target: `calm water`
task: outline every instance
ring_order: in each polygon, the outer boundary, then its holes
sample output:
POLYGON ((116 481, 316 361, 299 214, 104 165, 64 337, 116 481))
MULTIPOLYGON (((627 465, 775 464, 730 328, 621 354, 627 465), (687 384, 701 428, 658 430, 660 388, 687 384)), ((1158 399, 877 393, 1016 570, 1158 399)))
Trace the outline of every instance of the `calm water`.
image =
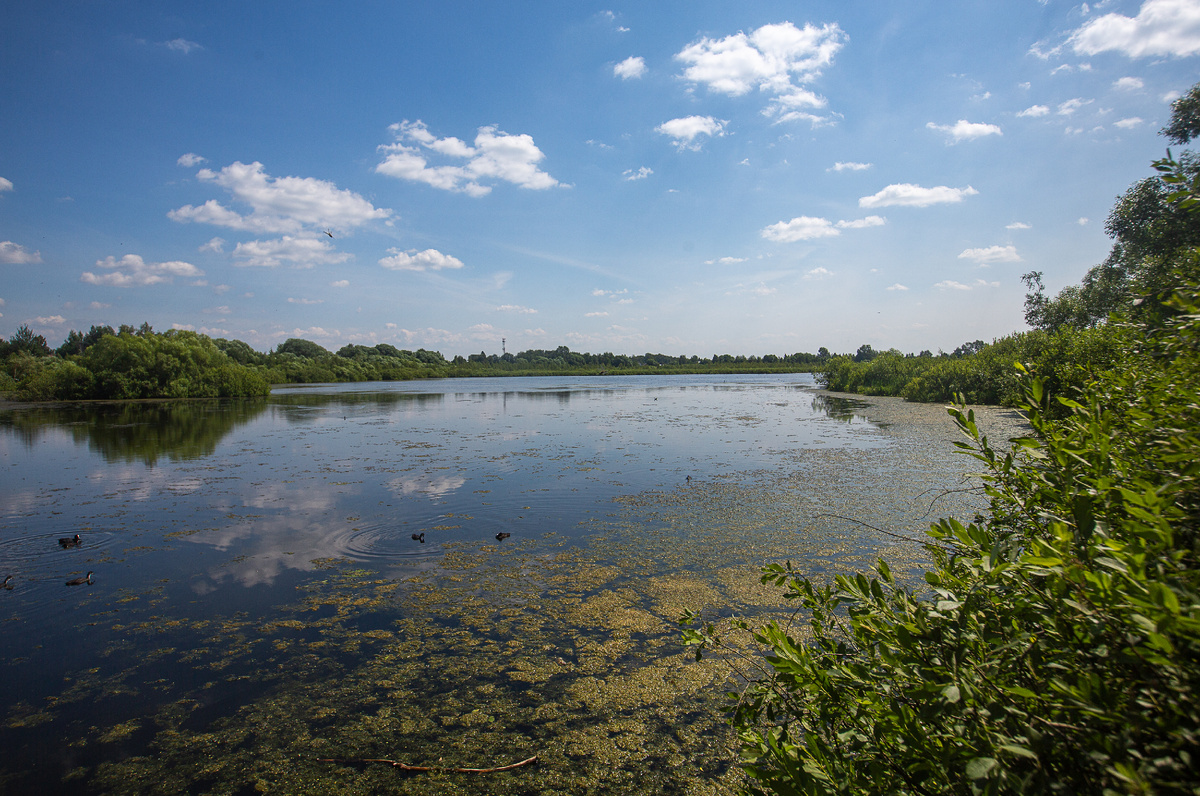
MULTIPOLYGON (((0 411, 0 576, 14 576, 0 597, 4 655, 0 667, 0 792, 295 792, 302 785, 315 791, 586 792, 588 787, 673 792, 700 781, 717 793, 734 782, 719 726, 677 698, 681 691, 706 699, 701 667, 681 666, 670 616, 688 605, 760 610, 753 566, 807 549, 816 568, 873 554, 892 541, 829 517, 854 515, 876 524, 896 519, 886 495, 951 484, 965 466, 912 466, 917 451, 947 460, 942 450, 869 422, 849 403, 826 400, 801 376, 509 379, 296 387, 276 390, 267 401, 88 406, 0 411), (540 754, 537 769, 500 775, 400 780, 389 769, 310 762, 324 757, 385 757, 471 767, 500 765, 540 754), (650 717, 663 718, 665 701, 678 716, 654 732, 650 717), (665 695, 639 682, 674 682, 665 695), (92 570, 91 584, 65 585, 92 570), (58 544, 79 533, 79 547, 58 544)), ((906 506, 903 533, 924 522, 906 506)))

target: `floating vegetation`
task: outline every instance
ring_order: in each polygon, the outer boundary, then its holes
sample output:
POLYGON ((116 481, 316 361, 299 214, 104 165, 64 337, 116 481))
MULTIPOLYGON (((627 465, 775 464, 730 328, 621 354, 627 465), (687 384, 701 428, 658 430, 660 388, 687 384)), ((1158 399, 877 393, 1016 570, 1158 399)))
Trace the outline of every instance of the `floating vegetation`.
MULTIPOLYGON (((626 493, 564 526, 539 527, 496 544, 494 528, 475 519, 510 522, 540 507, 498 488, 488 498, 508 501, 495 511, 478 501, 437 510, 395 534, 408 541, 412 526, 442 532, 423 546, 420 567, 361 560, 330 545, 293 546, 299 526, 280 523, 283 550, 304 559, 266 605, 197 605, 159 582, 98 592, 109 605, 92 615, 96 652, 63 665, 67 680, 48 698, 9 704, 3 722, 14 756, 0 767, 0 791, 18 793, 62 789, 114 794, 241 793, 731 794, 743 780, 721 708, 730 672, 719 660, 696 662, 683 650, 675 621, 686 608, 717 617, 792 620, 791 608, 757 579, 759 566, 786 558, 816 573, 867 567, 884 551, 897 571, 920 572, 919 537, 932 506, 939 514, 969 511, 973 494, 953 491, 970 460, 946 456, 949 421, 933 406, 910 419, 897 416, 912 410, 875 401, 853 409, 857 417, 879 412, 890 425, 863 446, 799 447, 775 454, 780 466, 697 475, 626 493)), ((199 520, 156 530, 164 543, 196 546, 214 537, 229 549, 192 587, 197 595, 224 572, 260 570, 270 555, 228 541, 245 522, 272 529, 265 499, 215 506, 230 522, 218 527, 199 520)), ((374 527, 371 504, 329 501, 329 526, 374 527)), ((274 501, 284 488, 279 480, 259 489, 274 501)), ((729 414, 738 426, 770 419, 729 414)), ((409 441, 420 452, 436 446, 409 441)), ((510 455, 533 455, 523 446, 510 455)))

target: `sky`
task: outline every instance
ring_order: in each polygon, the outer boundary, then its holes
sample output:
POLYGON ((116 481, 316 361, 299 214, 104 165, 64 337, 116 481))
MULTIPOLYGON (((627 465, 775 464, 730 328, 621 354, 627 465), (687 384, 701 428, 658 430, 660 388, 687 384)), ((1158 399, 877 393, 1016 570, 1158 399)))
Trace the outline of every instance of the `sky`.
POLYGON ((65 0, 54 4, 9 4, 0 44, 0 335, 26 324, 56 347, 72 328, 142 323, 243 340, 263 352, 297 336, 335 350, 349 343, 438 350, 447 356, 567 346, 585 352, 758 355, 858 349, 944 350, 1024 329, 1022 273, 1040 270, 1050 292, 1076 282, 1111 249, 1103 226, 1115 200, 1165 153, 1170 103, 1200 79, 1200 0, 1004 0, 593 3, 587 2, 146 2, 65 0))

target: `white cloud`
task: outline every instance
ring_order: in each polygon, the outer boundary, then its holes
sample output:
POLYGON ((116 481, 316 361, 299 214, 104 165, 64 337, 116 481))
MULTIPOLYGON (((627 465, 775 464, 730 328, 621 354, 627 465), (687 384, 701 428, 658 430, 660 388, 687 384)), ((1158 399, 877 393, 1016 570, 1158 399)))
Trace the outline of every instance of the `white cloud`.
POLYGON ((392 270, 402 270, 417 271, 451 269, 462 268, 464 264, 456 258, 442 253, 434 249, 401 251, 395 248, 388 249, 391 256, 379 260, 379 265, 392 270))
POLYGON ((896 283, 886 288, 886 290, 891 291, 906 291, 910 289, 906 286, 900 283, 896 283))
POLYGON ((947 135, 952 143, 979 138, 990 135, 1002 135, 1002 130, 998 125, 983 123, 974 123, 959 119, 954 125, 939 125, 933 122, 926 123, 927 128, 947 135))
POLYGON ((348 287, 350 283, 349 280, 341 279, 343 280, 336 280, 330 283, 330 286, 336 288, 343 288, 348 287))
POLYGON ((329 241, 312 237, 295 237, 286 235, 279 239, 269 240, 257 240, 239 243, 232 254, 235 265, 254 267, 277 267, 286 261, 302 268, 341 263, 350 259, 350 254, 336 252, 329 241))
POLYGON ((6 178, 0 177, 0 192, 12 191, 14 190, 14 186, 12 182, 6 178))
POLYGON ((845 44, 847 37, 837 24, 831 23, 818 27, 807 23, 801 30, 790 22, 765 25, 747 34, 741 32, 721 39, 704 38, 684 48, 674 57, 685 64, 683 77, 691 82, 706 85, 710 91, 738 97, 754 90, 773 95, 767 114, 780 116, 779 121, 805 119, 816 123, 827 120, 796 110, 800 107, 824 107, 826 100, 800 87, 818 77, 824 68, 832 64, 834 56, 845 44))
POLYGON ((653 174, 653 170, 644 166, 639 168, 636 172, 632 170, 627 170, 623 172, 624 179, 628 181, 634 181, 644 179, 653 174))
POLYGON ((597 288, 592 290, 591 295, 598 297, 614 297, 620 295, 627 294, 629 289, 624 289, 612 291, 609 291, 597 288))
POLYGON ((827 219, 814 217, 800 216, 786 222, 781 221, 762 229, 760 234, 765 239, 778 242, 792 242, 839 235, 840 231, 827 219))
POLYGON ((958 255, 958 259, 967 259, 972 260, 981 265, 990 263, 1009 262, 1020 262, 1021 258, 1013 245, 1000 246, 995 245, 985 248, 970 248, 965 250, 958 255))
POLYGON ((42 258, 39 251, 29 252, 22 246, 11 241, 2 241, 0 244, 0 263, 20 265, 33 264, 37 264, 42 262, 42 258))
POLYGON ((519 305, 509 304, 501 305, 496 308, 499 311, 509 311, 524 314, 537 314, 538 310, 519 305))
POLYGON ((224 253, 224 248, 225 240, 219 237, 214 237, 206 243, 198 247, 198 251, 204 252, 208 251, 216 253, 224 253))
POLYGON ((536 166, 545 157, 529 135, 510 135, 492 126, 479 127, 473 147, 454 137, 440 139, 433 135, 421 121, 411 122, 405 121, 388 127, 397 140, 396 144, 380 145, 379 150, 385 153, 384 160, 376 166, 376 172, 401 179, 425 183, 439 189, 465 193, 476 198, 490 193, 492 186, 483 183, 490 180, 505 181, 527 189, 541 190, 560 185, 558 181, 536 166), (460 164, 431 166, 422 150, 441 157, 465 162, 460 164))
POLYGON ((627 80, 642 77, 646 71, 646 67, 644 59, 639 56, 632 56, 624 60, 614 66, 614 76, 627 80))
POLYGON ((836 226, 841 229, 860 229, 879 226, 882 226, 887 222, 882 216, 872 215, 863 218, 849 221, 843 220, 837 222, 836 226))
POLYGON ((1114 122, 1114 125, 1123 129, 1131 129, 1140 125, 1145 121, 1139 117, 1128 117, 1114 122))
POLYGON ((818 267, 808 271, 804 274, 803 279, 819 279, 831 276, 833 276, 834 273, 823 267, 818 267))
POLYGON ((935 284, 934 287, 940 289, 952 289, 956 290, 969 291, 971 287, 952 280, 945 280, 935 284))
POLYGON ((1013 230, 1017 230, 1032 229, 1031 225, 1023 222, 1013 222, 1007 225, 1006 224, 1006 229, 1013 230))
POLYGON ((177 164, 186 168, 191 168, 207 161, 207 159, 194 153, 186 153, 177 159, 177 164))
POLYGON ((698 116, 694 115, 675 119, 667 121, 655 128, 656 132, 671 137, 682 151, 684 149, 699 150, 700 144, 694 140, 700 136, 723 136, 727 120, 718 120, 711 116, 698 116))
POLYGON ((1119 90, 1139 90, 1145 87, 1142 79, 1135 77, 1126 76, 1119 79, 1113 83, 1113 87, 1119 90))
POLYGON ((89 303, 89 308, 94 310, 110 308, 112 305, 108 303, 105 303, 97 301, 93 301, 89 303))
POLYGON ((200 44, 181 38, 178 38, 162 43, 169 49, 187 54, 193 51, 202 50, 203 48, 200 44))
POLYGON ((146 286, 172 282, 174 277, 192 278, 202 276, 204 272, 192 264, 180 261, 173 261, 158 263, 147 263, 140 255, 128 254, 118 260, 112 256, 96 261, 96 266, 107 271, 99 274, 88 271, 83 272, 80 281, 88 284, 109 286, 125 288, 137 286, 146 286))
POLYGON ((1193 0, 1145 0, 1136 17, 1131 18, 1117 13, 1111 13, 1092 20, 1074 32, 1068 41, 1076 53, 1089 55, 1107 51, 1116 51, 1130 57, 1159 56, 1189 56, 1200 53, 1200 5, 1193 0))
POLYGON ((605 311, 599 311, 595 312, 591 312, 585 313, 585 317, 605 317, 609 316, 609 313, 605 311))
POLYGON ((1047 115, 1050 111, 1048 106, 1036 104, 1016 114, 1017 117, 1039 117, 1047 115))
POLYGON ((295 234, 305 230, 319 227, 346 231, 373 220, 389 218, 393 213, 390 209, 376 208, 367 200, 352 191, 338 189, 334 183, 313 178, 287 177, 273 178, 266 174, 260 162, 246 164, 237 162, 217 172, 202 168, 197 175, 200 180, 213 183, 227 190, 234 200, 249 205, 252 211, 245 216, 212 200, 198 207, 189 205, 170 211, 167 216, 175 221, 205 223, 258 233, 280 233, 295 234))
POLYGON ((1090 223, 1090 219, 1087 217, 1080 217, 1076 223, 1081 226, 1086 226, 1090 223))
POLYGON ((705 264, 711 265, 714 264, 731 265, 745 262, 748 258, 743 258, 727 256, 718 259, 705 261, 705 264))
POLYGON ((1085 100, 1081 98, 1074 98, 1061 103, 1058 107, 1057 114, 1061 116, 1068 116, 1072 115, 1080 108, 1093 102, 1093 100, 1085 100))
POLYGON ((286 299, 288 303, 303 305, 314 305, 324 303, 324 300, 318 299, 310 299, 290 297, 286 299))
POLYGON ((858 171, 862 171, 871 168, 873 164, 869 163, 851 162, 836 162, 833 166, 827 169, 827 171, 841 172, 845 170, 858 171))
POLYGON ((65 317, 60 315, 56 315, 52 316, 40 316, 35 318, 34 320, 37 325, 46 326, 57 326, 66 323, 65 317))
POLYGON ((952 188, 945 186, 927 188, 914 184, 891 184, 872 196, 859 198, 859 206, 865 208, 876 208, 892 206, 926 207, 936 204, 961 202, 963 198, 979 193, 973 187, 961 188, 952 188))

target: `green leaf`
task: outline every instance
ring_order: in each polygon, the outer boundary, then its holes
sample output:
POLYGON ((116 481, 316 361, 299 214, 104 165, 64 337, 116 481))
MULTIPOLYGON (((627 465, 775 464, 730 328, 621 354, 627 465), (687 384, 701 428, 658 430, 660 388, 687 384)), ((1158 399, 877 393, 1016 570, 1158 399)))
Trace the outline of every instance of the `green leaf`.
POLYGON ((1000 744, 998 748, 1016 755, 1037 760, 1038 756, 1034 752, 1022 746, 1011 744, 1000 744))
POLYGON ((967 777, 973 780, 983 779, 989 776, 990 772, 998 766, 998 762, 994 758, 988 757, 976 757, 969 761, 966 767, 966 773, 967 777))
POLYGON ((961 697, 959 686, 952 684, 943 689, 941 693, 944 699, 949 703, 953 704, 959 702, 961 697))

